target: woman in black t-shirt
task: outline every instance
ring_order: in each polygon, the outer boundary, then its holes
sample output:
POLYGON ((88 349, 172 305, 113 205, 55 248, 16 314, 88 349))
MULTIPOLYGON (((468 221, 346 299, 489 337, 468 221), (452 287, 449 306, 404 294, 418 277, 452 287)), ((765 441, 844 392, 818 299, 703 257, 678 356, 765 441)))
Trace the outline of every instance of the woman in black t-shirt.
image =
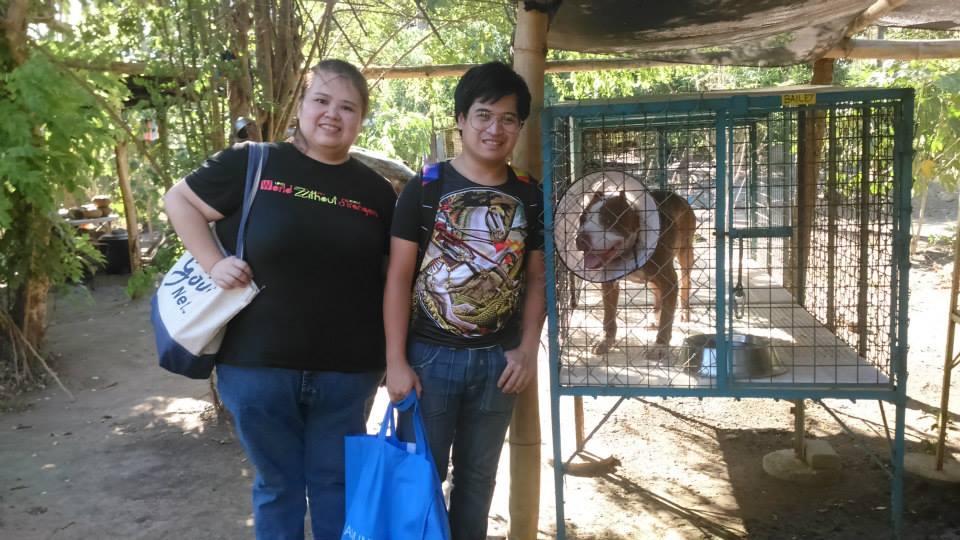
POLYGON ((186 247, 215 282, 223 288, 243 286, 253 279, 262 290, 252 303, 230 322, 217 358, 218 387, 222 399, 234 417, 237 433, 257 473, 252 492, 257 539, 302 538, 308 498, 314 538, 340 540, 344 516, 343 436, 365 431, 365 409, 383 375, 382 264, 389 245, 389 232, 396 196, 389 182, 348 155, 369 105, 366 80, 350 63, 327 59, 312 69, 298 109, 296 134, 291 142, 271 144, 245 231, 245 260, 221 254, 207 224, 214 221, 217 237, 230 251, 236 245, 248 150, 242 144, 218 153, 176 185, 165 196, 167 215, 186 247))

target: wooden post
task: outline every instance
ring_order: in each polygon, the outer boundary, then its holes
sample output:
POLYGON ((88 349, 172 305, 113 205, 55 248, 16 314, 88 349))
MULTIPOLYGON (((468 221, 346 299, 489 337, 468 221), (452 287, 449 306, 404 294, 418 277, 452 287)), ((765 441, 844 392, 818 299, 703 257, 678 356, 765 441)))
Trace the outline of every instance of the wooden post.
POLYGON ((794 444, 795 455, 798 460, 806 460, 805 449, 805 403, 803 399, 794 400, 793 414, 794 412, 794 427, 795 431, 794 444))
MULTIPOLYGON (((817 197, 821 140, 825 129, 825 117, 823 112, 811 108, 799 111, 798 116, 799 135, 797 163, 798 167, 798 195, 797 242, 790 266, 794 276, 792 291, 799 305, 806 305, 806 276, 811 245, 817 197)), ((814 64, 811 84, 831 84, 833 77, 834 59, 821 59, 814 64)))
MULTIPOLYGON (((510 489, 509 506, 510 522, 509 539, 514 540, 537 540, 540 494, 541 440, 537 381, 535 377, 528 388, 518 396, 509 434, 510 452, 510 489)), ((524 2, 517 2, 517 24, 514 42, 514 68, 526 81, 532 96, 531 111, 514 151, 513 164, 539 178, 542 172, 540 134, 540 115, 542 111, 546 56, 546 37, 549 21, 548 13, 525 9, 524 2)))
POLYGON ((138 224, 136 208, 131 186, 126 141, 119 141, 115 147, 116 165, 122 196, 128 236, 128 254, 131 272, 138 270, 140 266, 140 249, 138 224))
POLYGON ((828 213, 827 236, 827 251, 826 324, 827 328, 833 332, 837 330, 836 311, 836 256, 840 197, 838 191, 838 162, 839 156, 836 109, 829 112, 828 129, 828 162, 827 195, 828 213))
POLYGON ((872 119, 872 105, 868 102, 862 110, 861 146, 860 167, 859 212, 859 264, 857 286, 857 316, 856 327, 858 335, 857 353, 866 359, 868 342, 867 325, 869 298, 870 239, 871 186, 873 172, 872 167, 871 152, 873 147, 871 127, 872 119))

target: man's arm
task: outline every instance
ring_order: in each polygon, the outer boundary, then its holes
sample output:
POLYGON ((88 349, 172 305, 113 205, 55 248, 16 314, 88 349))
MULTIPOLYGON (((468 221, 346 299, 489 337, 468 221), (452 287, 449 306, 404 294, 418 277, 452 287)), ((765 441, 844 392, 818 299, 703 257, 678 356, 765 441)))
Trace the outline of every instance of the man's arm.
POLYGON ((544 253, 541 249, 528 252, 529 257, 525 273, 525 293, 523 303, 522 336, 520 345, 515 349, 506 351, 507 365, 497 384, 504 393, 521 393, 536 376, 536 365, 542 326, 545 316, 545 270, 544 253))
POLYGON ((406 345, 411 303, 411 290, 418 250, 418 243, 396 237, 392 237, 384 296, 383 311, 386 342, 386 386, 391 400, 397 402, 401 400, 413 389, 420 395, 422 388, 417 375, 409 365, 406 355, 406 345))

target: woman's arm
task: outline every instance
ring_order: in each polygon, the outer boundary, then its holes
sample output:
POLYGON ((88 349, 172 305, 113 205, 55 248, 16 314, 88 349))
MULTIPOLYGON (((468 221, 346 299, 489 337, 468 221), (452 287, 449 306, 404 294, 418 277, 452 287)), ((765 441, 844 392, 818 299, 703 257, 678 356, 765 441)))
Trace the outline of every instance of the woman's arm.
POLYGON ((252 271, 247 263, 233 256, 225 257, 220 251, 209 227, 209 223, 223 219, 223 215, 203 201, 182 179, 170 189, 164 196, 165 209, 167 216, 186 248, 217 285, 225 289, 247 285, 252 278, 252 271))

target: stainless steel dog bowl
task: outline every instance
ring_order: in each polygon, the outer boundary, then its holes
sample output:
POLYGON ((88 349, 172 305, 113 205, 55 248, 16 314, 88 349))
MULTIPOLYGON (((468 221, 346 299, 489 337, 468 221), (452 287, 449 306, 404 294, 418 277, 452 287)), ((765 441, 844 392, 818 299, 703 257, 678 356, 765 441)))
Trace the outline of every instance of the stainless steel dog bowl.
MULTIPOLYGON (((768 338, 746 334, 732 334, 728 349, 728 362, 731 366, 731 371, 733 379, 762 378, 776 376, 784 373, 789 370, 780 362, 768 338)), ((685 339, 682 351, 683 365, 689 370, 706 377, 717 377, 717 342, 715 334, 696 334, 685 339)))

